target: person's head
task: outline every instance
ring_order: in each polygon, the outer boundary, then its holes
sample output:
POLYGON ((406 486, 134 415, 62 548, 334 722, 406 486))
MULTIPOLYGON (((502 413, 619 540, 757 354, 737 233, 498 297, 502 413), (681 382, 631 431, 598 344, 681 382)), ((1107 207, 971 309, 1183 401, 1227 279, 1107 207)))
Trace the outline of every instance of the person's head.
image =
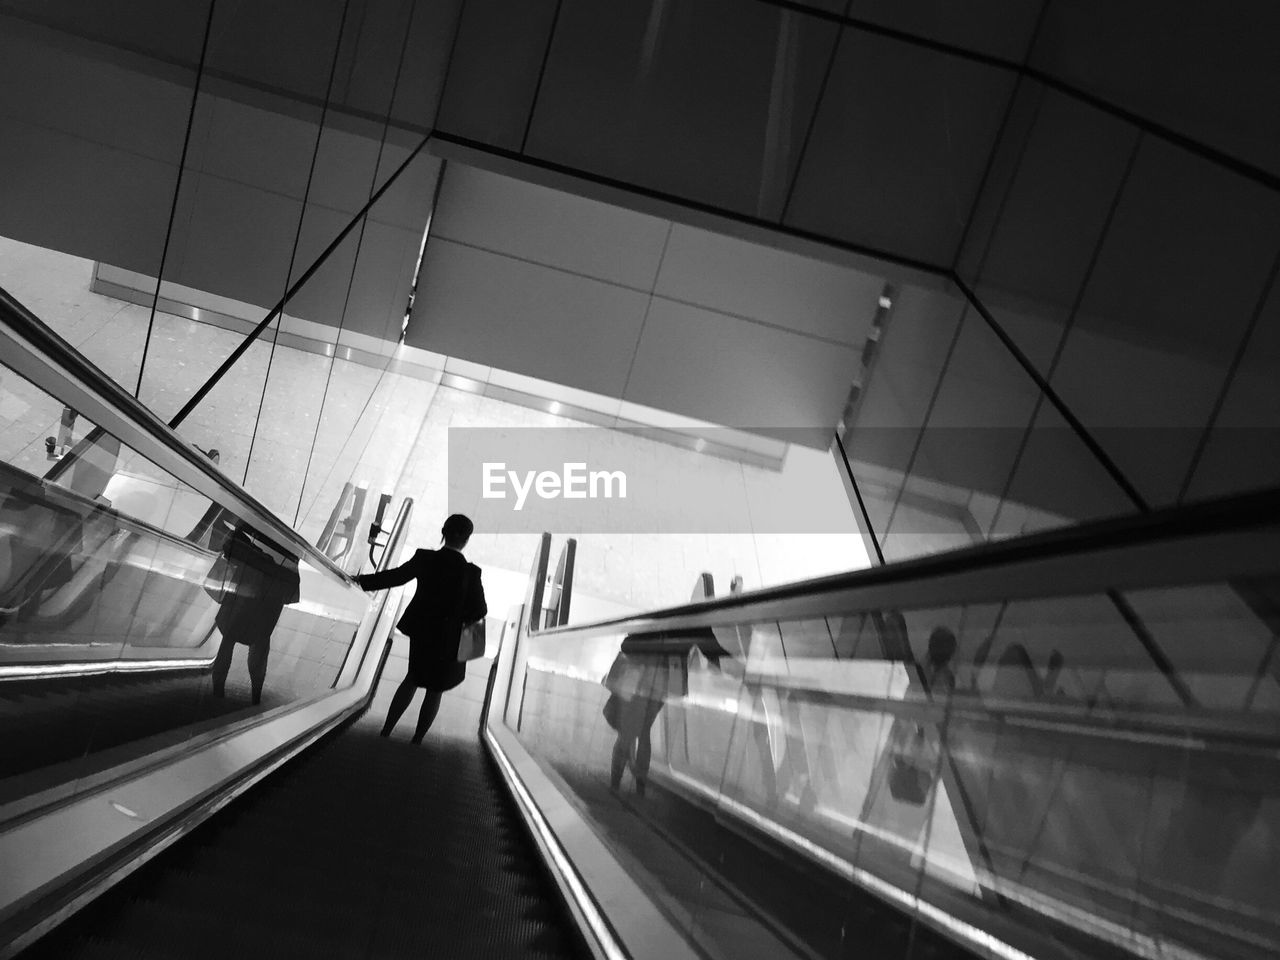
POLYGON ((948 628, 940 626, 934 629, 929 637, 927 654, 930 664, 941 665, 949 663, 954 656, 957 648, 957 641, 953 632, 948 628))
POLYGON ((453 514, 447 518, 442 527, 441 531, 444 544, 449 547, 460 550, 465 547, 474 529, 474 524, 469 518, 461 514, 453 514))

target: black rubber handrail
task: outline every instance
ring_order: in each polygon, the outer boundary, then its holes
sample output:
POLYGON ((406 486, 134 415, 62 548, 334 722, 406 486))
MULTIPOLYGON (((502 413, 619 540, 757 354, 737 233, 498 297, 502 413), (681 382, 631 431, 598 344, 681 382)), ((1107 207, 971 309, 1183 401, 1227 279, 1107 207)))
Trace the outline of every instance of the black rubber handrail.
MULTIPOLYGON (((1181 506, 1168 507, 1142 514, 1086 523, 1001 541, 989 542, 930 556, 748 592, 732 596, 666 608, 635 615, 539 631, 540 638, 641 622, 647 630, 661 629, 660 620, 695 616, 708 620, 711 614, 730 612, 796 598, 813 597, 861 588, 915 581, 926 581, 945 576, 1011 567, 1040 560, 1068 558, 1111 549, 1132 548, 1193 537, 1247 532, 1266 527, 1280 527, 1280 488, 1181 506)), ((1213 571, 1206 571, 1205 582, 1214 582, 1213 571)))

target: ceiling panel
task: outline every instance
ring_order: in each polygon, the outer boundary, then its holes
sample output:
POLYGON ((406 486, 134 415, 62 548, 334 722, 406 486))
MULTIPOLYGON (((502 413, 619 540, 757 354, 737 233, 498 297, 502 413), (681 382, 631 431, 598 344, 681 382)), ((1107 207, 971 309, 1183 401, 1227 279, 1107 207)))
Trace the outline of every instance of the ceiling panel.
POLYGON ((669 226, 668 222, 625 209, 454 163, 447 168, 438 210, 431 226, 433 235, 646 291, 651 290, 669 226))
POLYGON ((1169 3, 1158 0, 1076 0, 1047 4, 1031 57, 1032 66, 1102 99, 1274 173, 1280 173, 1280 111, 1276 107, 1276 91, 1280 83, 1280 58, 1276 54, 1276 38, 1280 33, 1280 5, 1271 0, 1234 0, 1230 3, 1169 3))
POLYGON ((205 172, 291 197, 301 198, 306 191, 308 175, 315 150, 320 111, 316 110, 313 118, 303 119, 205 93, 200 97, 196 123, 192 132, 192 142, 199 146, 200 169, 205 172))
POLYGON ((526 151, 533 156, 770 220, 778 216, 839 27, 830 21, 770 4, 719 0, 696 3, 605 4, 590 0, 563 0, 530 128, 526 151))
POLYGON ((4 204, 0 204, 0 235, 91 259, 103 259, 130 270, 155 275, 161 256, 174 191, 175 169, 169 165, 125 151, 79 139, 70 134, 10 119, 0 140, 0 183, 23 185, 7 192, 4 204))
POLYGON ((651 305, 624 398, 628 401, 674 411, 711 422, 766 433, 793 428, 835 428, 859 357, 855 350, 655 297, 651 305))
MULTIPOLYGON (((190 215, 185 221, 176 217, 164 279, 267 308, 277 302, 285 289, 291 254, 298 231, 301 201, 220 177, 205 174, 184 179, 182 195, 190 201, 190 215)), ((318 242, 315 230, 324 219, 324 208, 314 208, 303 230, 310 244, 318 242)), ((148 272, 155 274, 154 264, 148 272)))
POLYGON ((448 74, 435 126, 454 134, 510 150, 521 149, 545 51, 558 6, 551 0, 468 0, 462 6, 456 38, 448 59, 448 74))
POLYGON ((647 296, 638 292, 435 238, 427 245, 417 300, 405 341, 413 346, 616 397, 623 385, 644 314, 647 296))
POLYGON ((323 205, 353 216, 364 205, 375 189, 375 179, 380 183, 384 177, 375 177, 376 167, 380 164, 381 126, 371 122, 354 124, 360 128, 360 133, 326 124, 317 143, 313 138, 310 165, 308 203, 323 205))
MULTIPOLYGON (((407 229, 415 234, 414 253, 416 257, 432 200, 435 183, 441 160, 423 152, 417 155, 390 186, 370 211, 371 220, 407 229)), ((389 143, 384 150, 377 183, 379 188, 385 184, 387 179, 404 161, 408 151, 389 143)))
POLYGON ((1013 72, 871 34, 846 29, 801 167, 786 220, 788 225, 944 267, 951 265, 1015 81, 1013 72))
POLYGON ((656 289, 660 295, 722 312, 743 316, 811 335, 859 345, 866 339, 884 283, 883 278, 756 244, 676 224, 672 231, 656 289))
POLYGON ((7 123, 19 121, 66 132, 79 138, 176 165, 182 150, 191 101, 191 87, 185 83, 165 82, 48 42, 40 32, 0 15, 0 114, 7 123))
POLYGON ((967 0, 962 4, 934 3, 904 3, 900 0, 852 0, 849 11, 851 17, 905 32, 912 35, 1020 63, 1024 60, 1043 4, 1026 0, 967 0))

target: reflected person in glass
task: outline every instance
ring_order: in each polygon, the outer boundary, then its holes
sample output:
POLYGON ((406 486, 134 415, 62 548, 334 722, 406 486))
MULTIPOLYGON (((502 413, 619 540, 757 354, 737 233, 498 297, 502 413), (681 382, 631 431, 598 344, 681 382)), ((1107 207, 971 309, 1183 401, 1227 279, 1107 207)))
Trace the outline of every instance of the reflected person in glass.
POLYGON ((610 789, 618 791, 624 771, 629 766, 632 772, 636 795, 645 795, 652 750, 652 726, 667 702, 683 699, 688 694, 689 659, 694 649, 698 649, 712 667, 719 670, 721 658, 728 653, 718 642, 710 627, 691 630, 627 635, 603 683, 610 692, 603 711, 606 722, 618 732, 611 756, 610 789))
POLYGON ((253 533, 243 524, 236 526, 223 545, 221 554, 208 575, 205 589, 221 606, 214 623, 223 637, 212 670, 213 694, 223 698, 235 645, 248 645, 247 664, 253 705, 261 704, 272 637, 284 607, 300 600, 300 576, 297 558, 253 533))
POLYGON ((488 613, 479 567, 467 561, 462 553, 474 529, 472 521, 462 514, 449 515, 442 528, 442 547, 436 550, 418 549, 407 563, 389 570, 357 577, 357 584, 369 591, 391 588, 416 580, 415 594, 398 623, 398 629, 410 638, 408 673, 394 693, 381 735, 388 738, 419 687, 425 692, 412 742, 420 744, 438 712, 443 692, 459 686, 465 677, 465 664, 457 659, 462 628, 478 621, 488 613))

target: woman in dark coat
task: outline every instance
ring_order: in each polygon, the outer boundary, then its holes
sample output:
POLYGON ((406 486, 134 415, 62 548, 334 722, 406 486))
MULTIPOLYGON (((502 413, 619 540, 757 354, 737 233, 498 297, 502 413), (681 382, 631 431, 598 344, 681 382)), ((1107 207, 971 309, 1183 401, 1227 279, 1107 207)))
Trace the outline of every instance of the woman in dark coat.
POLYGON ((206 590, 221 604, 215 622, 222 638, 212 669, 212 685, 214 696, 225 696, 225 685, 236 643, 248 646, 247 665, 250 678, 252 704, 260 704, 265 680, 272 636, 285 606, 297 603, 300 598, 300 574, 297 558, 273 545, 256 543, 248 527, 238 524, 224 542, 220 556, 206 583, 206 590))
POLYGON ((387 589, 417 579, 415 595, 396 626, 411 639, 408 673, 393 695, 381 736, 388 737, 410 702, 416 689, 424 688, 425 694, 412 742, 420 743, 437 714, 443 692, 458 686, 465 678, 465 664, 457 659, 461 628, 482 619, 487 613, 479 566, 469 563, 461 553, 473 531, 471 519, 459 514, 449 516, 442 528, 443 546, 437 550, 418 549, 410 560, 396 568, 356 578, 363 590, 387 589))

